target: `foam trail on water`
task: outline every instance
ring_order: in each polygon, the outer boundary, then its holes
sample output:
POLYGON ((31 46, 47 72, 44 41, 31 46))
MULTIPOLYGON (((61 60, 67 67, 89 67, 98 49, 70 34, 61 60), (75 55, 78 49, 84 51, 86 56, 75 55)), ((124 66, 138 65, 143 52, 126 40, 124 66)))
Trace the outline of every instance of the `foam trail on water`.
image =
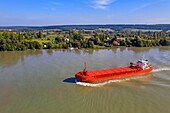
POLYGON ((121 82, 121 80, 109 80, 111 81, 107 81, 102 83, 93 83, 95 84, 91 83, 80 82, 76 82, 77 85, 85 86, 92 87, 99 87, 112 83, 117 82, 121 82))
POLYGON ((157 72, 166 71, 170 71, 170 68, 166 67, 165 68, 161 68, 155 69, 151 72, 157 72))
POLYGON ((78 82, 76 81, 77 86, 78 85, 90 87, 101 87, 107 85, 107 84, 116 83, 127 81, 136 79, 141 78, 143 77, 141 76, 137 76, 139 77, 134 77, 121 79, 111 80, 100 83, 92 83, 78 82))

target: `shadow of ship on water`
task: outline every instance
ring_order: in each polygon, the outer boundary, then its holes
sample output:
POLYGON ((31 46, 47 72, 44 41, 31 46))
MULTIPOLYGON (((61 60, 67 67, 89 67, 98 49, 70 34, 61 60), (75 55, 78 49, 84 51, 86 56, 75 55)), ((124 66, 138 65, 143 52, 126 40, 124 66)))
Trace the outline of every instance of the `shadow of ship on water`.
POLYGON ((63 82, 68 83, 76 83, 76 81, 75 77, 70 77, 72 78, 68 78, 64 80, 63 81, 63 82))

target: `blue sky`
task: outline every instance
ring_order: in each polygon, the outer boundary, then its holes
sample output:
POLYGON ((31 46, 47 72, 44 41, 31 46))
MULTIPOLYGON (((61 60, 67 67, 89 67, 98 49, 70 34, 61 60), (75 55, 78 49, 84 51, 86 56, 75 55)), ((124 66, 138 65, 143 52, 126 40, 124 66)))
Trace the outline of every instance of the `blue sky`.
POLYGON ((0 5, 0 26, 18 26, 26 25, 30 26, 35 25, 56 25, 89 24, 170 24, 170 0, 1 0, 0 5))

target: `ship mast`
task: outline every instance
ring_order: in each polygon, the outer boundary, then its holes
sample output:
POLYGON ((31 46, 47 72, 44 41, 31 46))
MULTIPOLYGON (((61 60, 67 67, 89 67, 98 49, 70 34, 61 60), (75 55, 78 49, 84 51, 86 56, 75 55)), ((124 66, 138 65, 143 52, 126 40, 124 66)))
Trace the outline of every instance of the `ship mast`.
POLYGON ((84 62, 84 68, 83 73, 86 77, 87 70, 86 69, 86 62, 84 62))
POLYGON ((86 71, 86 62, 84 62, 84 68, 86 71))

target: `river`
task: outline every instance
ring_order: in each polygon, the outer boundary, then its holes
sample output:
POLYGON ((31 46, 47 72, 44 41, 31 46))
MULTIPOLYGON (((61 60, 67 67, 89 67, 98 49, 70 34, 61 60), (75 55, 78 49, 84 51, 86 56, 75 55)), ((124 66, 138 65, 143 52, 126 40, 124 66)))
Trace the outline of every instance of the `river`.
POLYGON ((34 50, 36 51, 30 50, 23 52, 0 52, 0 113, 170 113, 170 64, 170 48, 168 47, 160 48, 122 48, 114 49, 92 50, 34 50), (76 72, 83 70, 84 66, 84 62, 86 62, 88 70, 104 69, 112 67, 119 67, 129 65, 129 62, 134 61, 142 57, 147 58, 153 66, 154 68, 153 72, 141 76, 128 78, 120 80, 111 80, 96 84, 92 84, 77 82, 76 84, 74 76, 76 72))

